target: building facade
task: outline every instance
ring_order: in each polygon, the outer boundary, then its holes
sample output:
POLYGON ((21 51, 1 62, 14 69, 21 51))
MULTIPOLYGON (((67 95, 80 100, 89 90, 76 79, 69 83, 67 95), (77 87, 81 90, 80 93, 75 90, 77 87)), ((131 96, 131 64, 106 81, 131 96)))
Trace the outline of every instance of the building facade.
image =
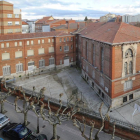
POLYGON ((1 70, 0 73, 0 77, 10 77, 22 75, 26 74, 30 72, 37 71, 42 69, 43 70, 55 68, 58 69, 75 64, 75 52, 74 37, 73 35, 59 32, 51 32, 47 33, 35 33, 12 35, 5 35, 0 38, 0 45, 1 49, 0 54, 1 55, 0 62, 0 66, 1 70))
POLYGON ((110 14, 106 14, 105 16, 100 17, 100 22, 107 22, 113 18, 117 17, 116 16, 115 14, 108 13, 110 14))
POLYGON ((5 1, 0 1, 0 33, 1 35, 17 33, 21 33, 22 31, 21 13, 21 10, 19 9, 15 9, 13 8, 13 4, 10 3, 5 1))
POLYGON ((94 23, 91 25, 87 26, 87 28, 81 31, 76 33, 76 52, 78 53, 76 59, 82 69, 82 75, 83 77, 95 91, 106 104, 110 105, 114 108, 121 106, 130 102, 140 97, 140 65, 139 61, 140 51, 140 29, 129 24, 113 22, 105 23, 94 23))
POLYGON ((122 21, 126 23, 136 22, 140 22, 140 14, 136 15, 123 15, 122 17, 122 21))

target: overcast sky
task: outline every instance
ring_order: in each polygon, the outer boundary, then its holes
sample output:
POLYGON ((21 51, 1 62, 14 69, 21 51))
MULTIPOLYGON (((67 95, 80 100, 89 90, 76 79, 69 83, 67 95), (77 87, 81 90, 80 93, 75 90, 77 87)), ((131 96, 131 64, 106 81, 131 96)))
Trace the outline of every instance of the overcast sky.
POLYGON ((98 18, 110 12, 110 13, 121 14, 119 15, 129 14, 133 15, 138 14, 140 14, 140 0, 5 0, 7 1, 14 4, 14 8, 18 8, 22 10, 22 18, 25 19, 38 19, 43 17, 44 16, 49 16, 51 15, 55 18, 65 18, 82 19, 86 16, 89 18, 98 18))

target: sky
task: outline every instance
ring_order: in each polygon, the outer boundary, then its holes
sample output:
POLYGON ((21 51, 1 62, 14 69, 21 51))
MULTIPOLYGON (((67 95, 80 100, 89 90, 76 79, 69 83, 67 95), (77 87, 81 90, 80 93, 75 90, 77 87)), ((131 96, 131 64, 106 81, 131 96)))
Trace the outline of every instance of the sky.
POLYGON ((109 12, 115 14, 120 15, 129 14, 133 15, 140 14, 140 0, 6 0, 6 1, 11 3, 14 4, 14 8, 17 8, 22 10, 22 19, 39 19, 45 16, 52 16, 57 19, 58 18, 62 19, 64 18, 69 19, 71 18, 77 20, 83 20, 86 15, 89 18, 100 18, 100 16, 102 16, 109 13, 109 12))

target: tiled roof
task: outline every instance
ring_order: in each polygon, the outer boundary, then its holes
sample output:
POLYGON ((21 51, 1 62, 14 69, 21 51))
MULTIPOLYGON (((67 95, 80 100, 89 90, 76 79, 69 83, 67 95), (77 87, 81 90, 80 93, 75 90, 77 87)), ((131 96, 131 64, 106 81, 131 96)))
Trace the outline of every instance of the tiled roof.
POLYGON ((72 35, 64 32, 51 31, 53 32, 42 32, 34 33, 20 34, 16 34, 4 35, 0 35, 0 41, 11 40, 15 40, 18 39, 16 40, 25 39, 36 38, 47 37, 51 37, 58 36, 56 37, 63 36, 70 36, 72 35))
POLYGON ((60 21, 64 21, 62 20, 56 19, 58 20, 49 21, 45 24, 50 25, 52 25, 50 24, 56 23, 60 21))
POLYGON ((22 25, 27 25, 29 24, 24 21, 22 21, 22 25))
POLYGON ((112 22, 104 23, 98 22, 100 23, 92 23, 89 25, 83 30, 79 32, 82 36, 95 40, 102 42, 111 43, 109 44, 116 43, 120 43, 129 42, 134 41, 132 42, 139 41, 140 39, 140 28, 138 27, 121 22, 122 23, 112 22))
POLYGON ((45 23, 49 21, 49 19, 53 16, 49 16, 47 17, 43 17, 43 18, 36 21, 35 23, 45 23))

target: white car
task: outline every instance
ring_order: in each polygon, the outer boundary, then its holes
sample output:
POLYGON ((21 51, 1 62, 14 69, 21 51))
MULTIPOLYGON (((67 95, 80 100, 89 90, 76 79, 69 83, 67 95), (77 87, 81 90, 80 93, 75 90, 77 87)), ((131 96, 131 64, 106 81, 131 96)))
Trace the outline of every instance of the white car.
POLYGON ((0 113, 0 129, 6 125, 10 122, 10 119, 6 116, 5 115, 0 113))

